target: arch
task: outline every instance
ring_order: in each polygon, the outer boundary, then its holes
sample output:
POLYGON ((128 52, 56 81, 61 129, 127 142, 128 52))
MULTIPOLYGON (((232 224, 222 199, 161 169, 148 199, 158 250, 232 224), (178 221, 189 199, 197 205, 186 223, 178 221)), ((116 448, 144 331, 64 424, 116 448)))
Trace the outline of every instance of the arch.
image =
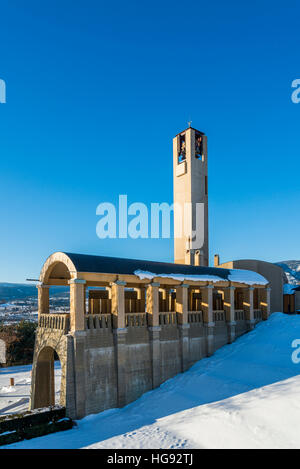
POLYGON ((69 256, 62 252, 56 252, 48 257, 43 266, 40 275, 40 280, 43 284, 47 284, 52 279, 69 280, 72 278, 76 277, 77 271, 75 266, 69 256))
MULTIPOLYGON (((55 348, 48 345, 40 350, 37 356, 35 364, 34 374, 33 378, 35 382, 33 399, 34 403, 34 408, 41 408, 55 405, 55 363, 54 361, 56 352, 60 361, 62 370, 63 372, 63 364, 55 348)), ((62 393, 60 396, 60 404, 65 405, 62 393)), ((61 393, 62 381, 62 377, 61 380, 60 391, 61 393)))

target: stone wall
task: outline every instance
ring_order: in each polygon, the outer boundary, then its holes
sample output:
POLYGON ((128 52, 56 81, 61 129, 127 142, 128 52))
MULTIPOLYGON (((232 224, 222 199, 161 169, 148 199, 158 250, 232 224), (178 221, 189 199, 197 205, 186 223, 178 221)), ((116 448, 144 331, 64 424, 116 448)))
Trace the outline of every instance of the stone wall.
MULTIPOLYGON (((110 320, 89 320, 86 330, 71 333, 63 329, 51 328, 41 321, 37 332, 33 367, 31 409, 51 404, 46 400, 53 399, 52 383, 45 378, 51 374, 52 351, 57 351, 62 367, 61 390, 61 404, 67 407, 67 415, 73 418, 81 418, 88 414, 97 413, 110 408, 121 407, 135 400, 144 393, 158 386, 165 381, 182 372, 207 355, 209 350, 207 337, 213 333, 213 351, 230 342, 228 328, 223 316, 216 317, 215 325, 208 329, 201 319, 197 323, 197 316, 190 315, 190 323, 183 326, 177 323, 161 324, 156 327, 148 326, 147 316, 132 322, 134 325, 121 329, 114 329, 110 320)), ((236 321, 236 336, 243 334, 249 329, 244 319, 236 321)))

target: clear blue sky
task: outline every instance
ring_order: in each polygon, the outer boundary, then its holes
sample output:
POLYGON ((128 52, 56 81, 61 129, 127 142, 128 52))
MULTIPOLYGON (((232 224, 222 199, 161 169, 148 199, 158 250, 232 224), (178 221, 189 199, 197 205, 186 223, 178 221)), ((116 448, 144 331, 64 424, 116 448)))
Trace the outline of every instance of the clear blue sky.
POLYGON ((0 186, 1 214, 0 281, 23 282, 26 277, 37 277, 46 257, 55 250, 170 261, 173 257, 173 245, 171 240, 99 240, 96 235, 96 206, 103 201, 115 202, 119 194, 128 194, 129 203, 137 201, 146 203, 172 201, 172 137, 186 127, 190 117, 194 126, 208 134, 209 154, 210 253, 220 252, 222 261, 238 258, 257 258, 275 262, 286 259, 300 259, 299 242, 300 106, 291 102, 292 81, 300 77, 300 7, 298 1, 196 1, 106 2, 97 0, 1 0, 0 77, 7 83, 7 104, 0 104, 0 147, 1 161, 0 186))

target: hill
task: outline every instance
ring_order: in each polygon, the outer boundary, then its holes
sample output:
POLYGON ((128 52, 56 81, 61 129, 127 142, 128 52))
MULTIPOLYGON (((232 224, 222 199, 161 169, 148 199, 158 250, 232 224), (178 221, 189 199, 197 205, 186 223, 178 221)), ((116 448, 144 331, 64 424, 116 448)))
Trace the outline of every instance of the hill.
POLYGON ((300 284, 300 261, 292 260, 288 261, 282 261, 275 264, 281 267, 282 267, 285 272, 288 279, 288 283, 293 284, 295 285, 300 284))
MULTIPOLYGON (((36 285, 32 285, 9 283, 0 283, 0 302, 3 301, 7 302, 12 300, 28 298, 29 297, 37 297, 37 290, 36 285)), ((55 295, 70 291, 68 287, 54 286, 56 287, 51 287, 51 295, 55 295)))

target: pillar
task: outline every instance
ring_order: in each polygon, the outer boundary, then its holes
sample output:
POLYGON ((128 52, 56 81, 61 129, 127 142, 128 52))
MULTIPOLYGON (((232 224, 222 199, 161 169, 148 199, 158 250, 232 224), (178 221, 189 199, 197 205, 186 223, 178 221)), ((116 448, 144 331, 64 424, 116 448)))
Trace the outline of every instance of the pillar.
POLYGON ((214 353, 214 328, 215 324, 213 318, 213 295, 214 285, 209 285, 201 288, 202 300, 201 304, 203 313, 204 326, 206 330, 207 344, 207 355, 209 356, 214 353))
POLYGON ((70 287, 70 313, 71 331, 85 331, 85 287, 86 281, 79 279, 72 279, 69 281, 70 287))
POLYGON ((244 294, 243 301, 243 307, 245 314, 246 321, 248 330, 252 330, 253 329, 255 325, 254 312, 254 288, 252 287, 248 287, 243 290, 243 296, 244 294))
POLYGON ((236 333, 235 326, 236 328, 235 315, 235 287, 231 286, 224 289, 224 309, 226 317, 226 320, 228 332, 228 343, 232 343, 235 339, 236 333))
POLYGON ((183 284, 180 286, 176 287, 176 311, 179 325, 180 324, 187 324, 188 322, 188 293, 189 285, 183 284))
POLYGON ((86 365, 85 359, 86 341, 86 331, 82 330, 76 330, 71 333, 73 337, 74 349, 74 372, 75 377, 74 381, 75 383, 76 405, 76 415, 78 419, 83 418, 86 414, 86 399, 87 395, 86 390, 86 379, 85 375, 86 365))
POLYGON ((269 317, 271 313, 270 309, 271 293, 271 288, 269 287, 265 287, 267 288, 260 289, 260 308, 262 312, 262 318, 263 320, 267 320, 269 317))
POLYGON ((153 282, 147 286, 146 293, 146 308, 149 328, 148 329, 149 333, 150 345, 151 360, 152 376, 152 387, 154 388, 158 387, 161 383, 160 358, 160 334, 161 328, 159 324, 159 290, 160 284, 153 282))
POLYGON ((117 392, 118 406, 123 407, 126 403, 126 364, 127 360, 126 347, 126 333, 127 335, 125 312, 125 290, 126 282, 121 281, 117 281, 111 284, 111 296, 114 340, 115 354, 115 361, 117 380, 117 392))
POLYGON ((39 284, 38 286, 37 284, 38 294, 38 316, 39 318, 41 314, 48 314, 49 312, 49 290, 50 286, 49 285, 39 284))
POLYGON ((127 361, 126 344, 126 340, 127 328, 116 328, 113 330, 114 338, 115 356, 115 360, 117 380, 117 391, 118 407, 122 407, 127 404, 126 395, 126 369, 127 361))
POLYGON ((147 286, 146 295, 146 310, 148 314, 148 325, 154 327, 159 326, 159 290, 160 284, 158 283, 152 283, 147 286))
POLYGON ((117 281, 111 284, 111 294, 113 325, 114 329, 123 329, 126 327, 125 318, 125 288, 126 282, 121 281, 117 281))
POLYGON ((188 322, 188 301, 189 285, 183 284, 176 288, 176 311, 177 315, 180 338, 181 362, 181 366, 182 372, 186 371, 189 367, 189 330, 190 326, 188 322))
POLYGON ((161 355, 160 346, 160 336, 161 326, 151 326, 147 329, 149 330, 150 348, 151 359, 152 377, 152 387, 153 389, 157 387, 161 384, 161 372, 160 368, 161 358, 160 353, 161 355))

